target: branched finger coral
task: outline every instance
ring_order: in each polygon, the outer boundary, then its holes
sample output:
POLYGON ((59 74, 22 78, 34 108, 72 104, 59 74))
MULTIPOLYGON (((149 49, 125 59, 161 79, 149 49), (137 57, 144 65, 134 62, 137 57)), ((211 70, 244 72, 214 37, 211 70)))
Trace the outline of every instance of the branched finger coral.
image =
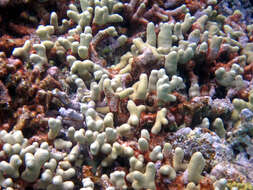
POLYGON ((94 189, 117 190, 147 190, 207 190, 252 189, 253 177, 251 163, 253 156, 253 127, 252 123, 253 113, 252 73, 253 69, 252 25, 245 20, 248 12, 244 9, 245 5, 235 8, 239 1, 193 0, 140 1, 104 0, 52 1, 33 1, 21 4, 35 8, 33 17, 27 9, 21 14, 19 10, 15 17, 27 18, 19 24, 20 18, 12 22, 11 15, 6 18, 6 10, 16 5, 17 1, 0 3, 0 23, 4 26, 0 30, 1 35, 10 30, 13 39, 5 35, 0 39, 0 62, 0 187, 4 189, 90 190, 94 189), (37 29, 30 31, 28 26, 21 27, 22 22, 35 20, 37 29), (41 20, 39 16, 40 10, 47 18, 41 20), (15 32, 14 28, 21 30, 15 32))

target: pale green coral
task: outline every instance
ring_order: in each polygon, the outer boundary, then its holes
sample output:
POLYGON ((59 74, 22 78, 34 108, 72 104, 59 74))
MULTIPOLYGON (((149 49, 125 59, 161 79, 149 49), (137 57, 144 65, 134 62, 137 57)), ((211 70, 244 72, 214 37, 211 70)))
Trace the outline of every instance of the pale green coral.
POLYGON ((245 86, 245 84, 241 75, 243 72, 243 68, 241 67, 237 64, 233 64, 230 70, 231 71, 227 71, 222 67, 221 67, 215 71, 215 74, 217 82, 221 85, 227 87, 235 87, 239 89, 245 86))

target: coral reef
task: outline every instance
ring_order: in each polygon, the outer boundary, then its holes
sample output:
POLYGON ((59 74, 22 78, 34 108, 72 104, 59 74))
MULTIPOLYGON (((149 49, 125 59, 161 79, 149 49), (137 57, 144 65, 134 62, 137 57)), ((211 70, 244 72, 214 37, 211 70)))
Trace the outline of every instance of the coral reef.
POLYGON ((20 189, 72 190, 76 189, 87 190, 144 190, 228 190, 253 189, 253 140, 253 26, 249 20, 252 8, 249 1, 238 9, 234 8, 243 3, 238 1, 194 0, 168 0, 164 1, 144 0, 103 0, 49 1, 43 0, 17 1, 0 0, 0 24, 4 26, 0 30, 0 183, 2 189, 11 190, 20 189), (9 15, 7 11, 16 11, 15 15, 9 15), (19 19, 13 20, 18 15, 19 19))

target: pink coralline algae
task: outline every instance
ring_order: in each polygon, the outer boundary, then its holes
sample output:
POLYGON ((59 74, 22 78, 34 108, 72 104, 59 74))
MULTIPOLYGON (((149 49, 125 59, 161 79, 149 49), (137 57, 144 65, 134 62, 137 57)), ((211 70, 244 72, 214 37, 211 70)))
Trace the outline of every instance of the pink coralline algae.
POLYGON ((253 190, 253 174, 252 170, 253 152, 253 44, 252 40, 253 26, 250 16, 253 6, 249 1, 185 0, 102 0, 54 1, 40 0, 0 1, 0 50, 0 189, 77 190, 145 190, 253 190), (10 15, 11 10, 16 14, 10 15))

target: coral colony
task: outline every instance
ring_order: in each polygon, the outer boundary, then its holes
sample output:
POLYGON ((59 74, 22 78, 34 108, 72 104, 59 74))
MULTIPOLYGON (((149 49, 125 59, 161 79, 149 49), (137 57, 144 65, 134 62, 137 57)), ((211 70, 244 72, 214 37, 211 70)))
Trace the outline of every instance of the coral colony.
MULTIPOLYGON (((77 0, 68 2, 62 1, 65 5, 60 15, 58 9, 50 14, 48 21, 40 22, 36 30, 20 28, 20 33, 26 34, 25 38, 1 40, 0 67, 0 183, 2 189, 11 190, 43 189, 48 190, 192 190, 253 190, 253 24, 245 20, 247 11, 241 7, 225 9, 227 3, 214 0, 193 1, 189 0, 77 0)), ((11 2, 1 0, 2 6, 11 2)), ((35 17, 25 15, 31 20, 35 17)), ((36 2, 42 4, 47 1, 36 2)))

